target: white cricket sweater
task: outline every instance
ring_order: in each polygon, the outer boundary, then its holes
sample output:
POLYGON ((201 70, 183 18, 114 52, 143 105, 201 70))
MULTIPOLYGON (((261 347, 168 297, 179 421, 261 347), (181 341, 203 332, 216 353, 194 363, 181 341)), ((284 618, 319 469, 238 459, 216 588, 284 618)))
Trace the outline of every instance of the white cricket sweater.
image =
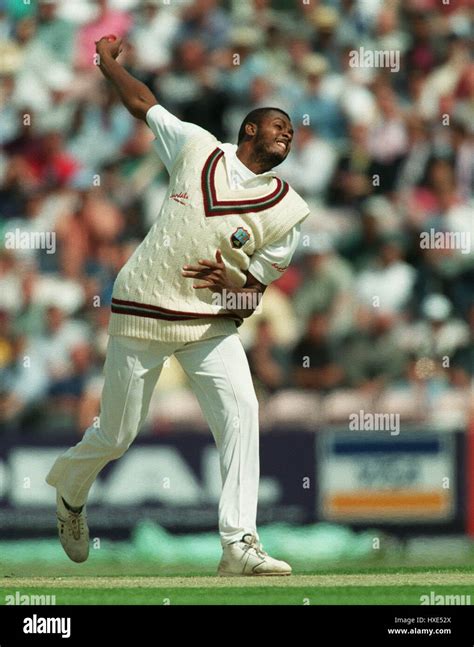
POLYGON ((112 312, 109 327, 109 334, 172 342, 188 342, 219 335, 227 335, 236 332, 238 318, 215 303, 211 290, 196 290, 192 287, 195 281, 181 276, 183 264, 196 264, 199 258, 215 259, 216 248, 220 248, 231 282, 242 288, 245 284, 251 255, 263 246, 279 239, 309 214, 309 208, 305 201, 285 182, 271 173, 261 174, 244 182, 239 190, 230 189, 226 173, 224 152, 219 148, 220 142, 209 133, 200 133, 188 141, 178 156, 170 175, 169 189, 158 218, 145 238, 118 274, 112 294, 112 312))

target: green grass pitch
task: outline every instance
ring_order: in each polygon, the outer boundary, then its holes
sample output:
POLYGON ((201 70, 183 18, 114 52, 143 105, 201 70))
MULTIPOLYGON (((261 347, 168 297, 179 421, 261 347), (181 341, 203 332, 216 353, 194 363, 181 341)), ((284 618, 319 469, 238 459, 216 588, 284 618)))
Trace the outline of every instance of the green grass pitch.
POLYGON ((112 576, 108 575, 82 575, 78 573, 50 577, 21 575, 1 576, 0 581, 0 605, 6 603, 7 596, 12 594, 54 596, 57 605, 169 605, 394 605, 420 605, 421 596, 430 594, 455 596, 474 596, 474 567, 447 567, 439 569, 416 567, 409 568, 329 569, 317 572, 300 574, 296 573, 289 577, 223 578, 207 574, 187 576, 178 575, 158 576, 143 573, 112 576))

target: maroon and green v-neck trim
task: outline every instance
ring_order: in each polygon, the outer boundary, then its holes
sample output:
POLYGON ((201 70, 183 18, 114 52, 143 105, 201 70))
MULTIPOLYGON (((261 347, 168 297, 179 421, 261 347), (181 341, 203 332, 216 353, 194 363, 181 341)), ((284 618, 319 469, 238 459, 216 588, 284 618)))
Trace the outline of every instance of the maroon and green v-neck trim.
POLYGON ((215 183, 215 174, 217 165, 224 155, 224 151, 217 147, 209 156, 204 165, 201 176, 201 184, 203 196, 205 213, 206 217, 219 216, 252 212, 258 212, 272 207, 282 200, 289 190, 289 185, 284 181, 279 178, 275 177, 276 183, 276 187, 272 192, 258 198, 249 198, 226 200, 218 200, 215 183))

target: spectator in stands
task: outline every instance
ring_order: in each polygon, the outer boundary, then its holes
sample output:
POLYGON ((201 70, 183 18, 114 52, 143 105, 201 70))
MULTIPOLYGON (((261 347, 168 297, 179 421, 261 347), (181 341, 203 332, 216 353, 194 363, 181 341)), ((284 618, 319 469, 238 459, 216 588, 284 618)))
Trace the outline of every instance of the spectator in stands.
POLYGON ((356 280, 356 288, 358 299, 368 307, 379 308, 381 312, 389 314, 401 314, 411 298, 415 277, 415 270, 404 260, 403 245, 399 238, 392 235, 382 242, 378 257, 373 265, 361 271, 356 280))
POLYGON ((354 270, 358 273, 375 263, 382 243, 385 236, 398 232, 400 227, 400 219, 398 211, 387 198, 380 196, 373 196, 364 201, 361 205, 360 218, 354 229, 341 236, 338 245, 342 256, 350 262, 354 270))
POLYGON ((228 47, 222 49, 220 53, 216 52, 214 56, 220 73, 220 79, 224 89, 231 93, 233 101, 241 103, 249 99, 249 88, 254 78, 258 76, 269 78, 270 72, 265 61, 260 55, 260 46, 263 41, 263 32, 255 27, 234 26, 230 32, 228 47))
POLYGON ((17 339, 14 345, 16 352, 10 366, 10 385, 3 397, 0 409, 4 420, 14 419, 27 413, 29 409, 38 405, 48 395, 53 384, 65 379, 71 367, 70 362, 73 349, 82 344, 86 344, 90 332, 85 324, 78 321, 68 320, 59 307, 51 306, 46 310, 45 329, 37 336, 29 338, 25 337, 17 339))
POLYGON ((309 247, 303 248, 304 255, 303 259, 304 275, 302 283, 294 295, 294 305, 302 330, 307 326, 311 314, 315 312, 323 312, 327 314, 331 336, 336 337, 346 332, 351 325, 353 305, 352 297, 354 277, 353 272, 348 262, 339 255, 334 248, 334 244, 329 235, 323 233, 312 236, 309 247))
POLYGON ((374 192, 373 178, 375 171, 375 163, 368 147, 368 125, 363 122, 355 122, 349 126, 349 142, 338 162, 334 174, 329 196, 330 203, 335 206, 358 206, 374 192))
POLYGON ((21 56, 15 75, 15 86, 12 99, 14 105, 26 109, 26 113, 30 114, 30 111, 44 111, 48 109, 51 103, 50 91, 57 74, 61 76, 68 73, 69 67, 50 47, 48 40, 44 42, 37 36, 37 23, 33 17, 25 17, 13 25, 13 38, 21 56))
POLYGON ((373 183, 375 193, 390 193, 394 187, 401 161, 406 154, 408 147, 408 138, 404 121, 396 94, 391 86, 384 84, 379 84, 375 91, 377 113, 374 121, 369 127, 367 143, 368 152, 374 162, 372 174, 377 176, 377 181, 373 183))
POLYGON ((288 360, 288 354, 284 347, 276 343, 272 330, 272 327, 269 321, 262 319, 258 324, 253 345, 249 350, 249 362, 257 391, 261 395, 267 395, 275 392, 284 387, 287 382, 288 360))
POLYGON ((25 156, 25 170, 28 174, 34 186, 44 186, 48 188, 62 187, 72 183, 73 179, 76 177, 80 167, 78 161, 64 150, 64 135, 56 130, 53 130, 43 135, 36 150, 25 156))
POLYGON ((305 88, 303 96, 295 107, 297 121, 301 121, 315 130, 318 135, 330 141, 342 140, 345 133, 345 120, 339 104, 329 95, 324 90, 322 83, 324 76, 328 69, 328 64, 325 58, 319 54, 311 53, 304 57, 301 63, 301 71, 305 78, 305 88))
POLYGON ((0 310, 0 381, 2 384, 6 384, 6 379, 7 371, 13 357, 13 342, 12 319, 7 310, 0 310))
POLYGON ((172 112, 178 115, 185 121, 191 121, 214 133, 217 137, 224 138, 223 114, 229 102, 228 93, 218 84, 219 78, 215 70, 210 66, 205 44, 197 39, 189 38, 185 40, 177 40, 177 45, 174 63, 168 75, 159 85, 159 91, 163 97, 163 100, 172 112))
POLYGON ((171 3, 168 7, 160 0, 144 0, 138 7, 137 19, 131 30, 130 40, 136 50, 136 64, 139 69, 150 71, 156 71, 161 70, 170 64, 172 47, 180 23, 178 16, 171 3))
POLYGON ((436 63, 436 51, 434 45, 434 40, 432 13, 419 11, 421 12, 410 12, 409 17, 412 34, 412 42, 406 57, 407 69, 412 69, 421 72, 424 76, 430 72, 434 67, 436 63))
POLYGON ((34 348, 29 352, 27 338, 23 337, 11 337, 8 357, 0 372, 1 377, 0 388, 0 430, 16 432, 21 430, 24 422, 28 427, 28 415, 47 393, 48 379, 46 373, 41 371, 44 367, 34 348), (34 370, 29 369, 34 365, 34 370))
POLYGON ((373 46, 375 50, 387 50, 398 51, 403 57, 409 45, 409 37, 405 30, 400 28, 400 15, 398 10, 394 5, 382 5, 382 6, 376 18, 374 29, 374 35, 373 46))
POLYGON ((316 7, 310 17, 312 23, 315 29, 315 35, 312 40, 313 50, 318 54, 324 57, 332 69, 337 70, 340 62, 339 51, 340 44, 337 35, 337 31, 339 20, 339 15, 336 9, 332 7, 322 5, 316 7))
POLYGON ((291 361, 294 386, 304 389, 308 389, 324 393, 330 392, 344 382, 344 370, 338 362, 336 350, 329 337, 329 319, 325 313, 315 312, 310 315, 305 333, 302 338, 293 350, 291 361))
POLYGON ((49 51, 61 61, 65 63, 69 66, 72 62, 73 54, 73 47, 70 45, 74 42, 77 27, 74 23, 57 15, 59 0, 39 0, 37 17, 38 25, 36 37, 49 51))
POLYGON ((22 267, 16 255, 12 250, 0 250, 0 281, 1 309, 12 315, 19 313, 23 304, 21 293, 21 275, 22 267))
POLYGON ((343 368, 345 379, 345 385, 373 395, 379 395, 387 385, 393 383, 403 375, 407 365, 407 353, 403 352, 399 344, 396 319, 393 313, 385 312, 378 309, 361 306, 357 310, 356 323, 354 327, 338 347, 338 355, 340 363, 343 368))
POLYGON ((462 349, 467 347, 469 343, 469 327, 467 323, 452 315, 452 304, 443 294, 431 294, 424 299, 421 305, 421 311, 423 319, 416 321, 405 328, 402 337, 403 347, 416 357, 428 357, 440 363, 444 361, 445 367, 449 365, 452 358, 462 349))
POLYGON ((75 428, 78 419, 79 409, 84 394, 91 378, 99 371, 95 370, 94 358, 90 344, 86 342, 80 342, 70 348, 68 369, 64 374, 52 379, 48 390, 49 406, 46 412, 49 429, 62 425, 66 428, 75 428))
POLYGON ((204 44, 207 50, 214 50, 227 44, 230 25, 229 17, 227 13, 223 8, 219 6, 219 0, 196 0, 184 9, 181 16, 181 24, 176 37, 177 42, 189 39, 194 39, 198 40, 204 44))
POLYGON ((428 163, 432 157, 433 147, 428 126, 416 113, 408 114, 406 120, 408 139, 408 148, 399 167, 396 186, 398 191, 406 193, 411 188, 421 184, 426 174, 428 163))
MULTIPOLYGON (((32 340, 37 352, 43 359, 47 367, 44 372, 48 374, 50 380, 56 380, 67 374, 69 367, 70 355, 74 347, 87 342, 89 331, 87 326, 84 322, 68 319, 64 312, 58 306, 50 306, 46 312, 46 323, 44 332, 40 335, 32 340)), ((40 370, 37 367, 32 370, 40 370)))
POLYGON ((97 101, 78 104, 77 111, 68 149, 70 153, 88 172, 92 182, 92 177, 105 162, 120 156, 121 149, 133 131, 134 126, 133 117, 123 110, 117 97, 110 85, 103 82, 100 86, 100 93, 97 101), (100 139, 101 145, 96 145, 100 139))
POLYGON ((21 303, 20 308, 16 314, 15 326, 15 330, 17 334, 27 337, 36 337, 43 333, 45 322, 45 307, 37 298, 37 289, 40 279, 40 275, 36 268, 31 267, 25 270, 21 278, 21 303))
POLYGON ((75 55, 75 66, 79 69, 92 69, 95 64, 95 41, 99 40, 105 34, 113 34, 120 38, 124 37, 128 32, 132 25, 132 17, 127 13, 110 8, 108 0, 97 0, 96 5, 96 15, 91 21, 81 27, 77 35, 75 55))
POLYGON ((334 146, 322 139, 308 126, 300 126, 296 131, 292 145, 292 155, 287 158, 280 167, 280 174, 301 194, 307 198, 320 197, 324 195, 334 172, 337 156, 334 146))

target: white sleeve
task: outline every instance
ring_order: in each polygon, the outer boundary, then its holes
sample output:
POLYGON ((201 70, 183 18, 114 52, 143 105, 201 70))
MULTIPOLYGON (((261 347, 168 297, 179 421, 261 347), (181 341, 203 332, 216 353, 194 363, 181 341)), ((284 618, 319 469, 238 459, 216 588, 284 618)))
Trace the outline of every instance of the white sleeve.
POLYGON ((207 131, 195 124, 182 121, 164 108, 163 106, 156 104, 149 109, 146 115, 146 121, 156 138, 153 143, 158 155, 170 174, 179 153, 189 138, 198 133, 207 133, 207 131))
POLYGON ((284 236, 277 241, 260 249, 252 255, 248 271, 262 284, 267 285, 280 278, 289 265, 296 249, 301 235, 301 225, 297 224, 284 236))

